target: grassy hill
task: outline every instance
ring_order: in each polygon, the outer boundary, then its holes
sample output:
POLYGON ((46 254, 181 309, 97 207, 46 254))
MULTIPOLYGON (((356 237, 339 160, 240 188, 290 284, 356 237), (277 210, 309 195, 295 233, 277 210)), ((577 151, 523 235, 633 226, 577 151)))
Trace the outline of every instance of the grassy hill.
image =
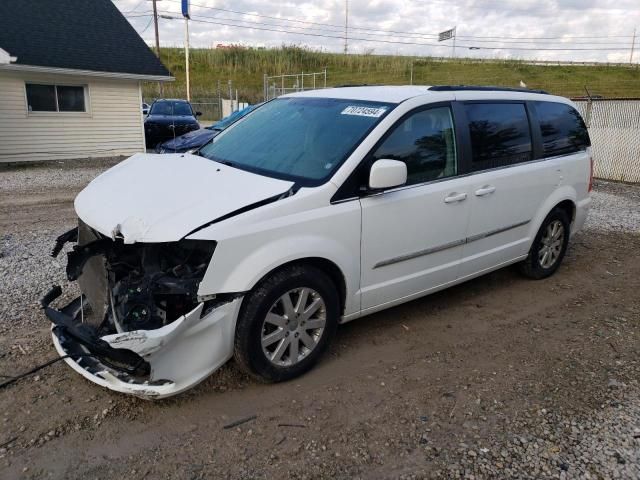
MULTIPOLYGON (((596 66, 580 65, 534 65, 521 61, 454 59, 356 54, 347 55, 319 52, 293 46, 274 49, 229 48, 225 49, 192 49, 190 58, 191 66, 191 95, 195 102, 217 99, 217 86, 220 81, 224 98, 228 96, 228 80, 232 80, 234 90, 238 88, 240 100, 254 102, 263 100, 263 75, 293 74, 303 72, 318 72, 327 68, 327 86, 346 84, 409 84, 412 70, 414 84, 465 84, 518 86, 521 80, 530 88, 540 88, 563 96, 583 96, 586 86, 592 95, 602 95, 606 97, 640 97, 640 71, 637 65, 630 67, 602 64, 596 66)), ((179 48, 161 48, 161 59, 177 79, 174 83, 164 85, 164 97, 185 97, 184 70, 184 51, 179 48)), ((144 98, 151 99, 158 96, 158 84, 150 83, 144 87, 144 98)))

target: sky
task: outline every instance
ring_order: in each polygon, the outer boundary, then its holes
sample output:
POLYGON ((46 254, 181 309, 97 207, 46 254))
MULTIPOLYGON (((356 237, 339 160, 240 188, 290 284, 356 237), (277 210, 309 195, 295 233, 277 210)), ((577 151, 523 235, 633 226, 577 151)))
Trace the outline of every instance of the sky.
MULTIPOLYGON (((437 33, 456 27, 456 56, 489 58, 572 61, 629 62, 634 27, 639 27, 634 62, 640 62, 640 0, 349 0, 348 52, 448 57, 453 55, 452 40, 438 42, 437 33)), ((299 3, 283 0, 191 0, 190 44, 194 47, 214 47, 218 45, 238 44, 257 47, 274 47, 293 44, 331 52, 344 52, 345 0, 320 0, 299 3)), ((159 13, 176 19, 159 18, 160 43, 164 46, 182 46, 184 42, 184 24, 180 12, 180 0, 157 0, 159 13)), ((154 43, 151 0, 113 0, 135 28, 150 45, 154 43)))

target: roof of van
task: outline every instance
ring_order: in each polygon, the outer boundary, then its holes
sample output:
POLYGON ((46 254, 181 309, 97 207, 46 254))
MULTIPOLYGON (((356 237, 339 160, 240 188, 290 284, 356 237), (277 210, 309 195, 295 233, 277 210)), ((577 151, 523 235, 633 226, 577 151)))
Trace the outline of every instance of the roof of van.
POLYGON ((533 90, 503 87, 473 86, 427 86, 407 85, 405 86, 350 86, 303 91, 284 95, 284 97, 305 97, 328 98, 384 102, 389 103, 400 103, 410 98, 419 96, 436 95, 442 92, 454 92, 459 93, 461 98, 466 100, 473 96, 479 99, 540 99, 544 96, 547 100, 569 102, 562 97, 557 97, 540 90, 533 90))

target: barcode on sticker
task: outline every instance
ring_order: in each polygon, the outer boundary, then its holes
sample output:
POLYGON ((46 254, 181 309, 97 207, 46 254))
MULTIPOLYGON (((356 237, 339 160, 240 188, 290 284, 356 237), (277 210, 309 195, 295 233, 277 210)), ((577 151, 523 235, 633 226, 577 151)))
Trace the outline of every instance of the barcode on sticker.
POLYGON ((360 116, 373 117, 377 118, 383 115, 386 111, 386 107, 377 107, 355 106, 347 106, 340 114, 347 115, 353 115, 360 116))

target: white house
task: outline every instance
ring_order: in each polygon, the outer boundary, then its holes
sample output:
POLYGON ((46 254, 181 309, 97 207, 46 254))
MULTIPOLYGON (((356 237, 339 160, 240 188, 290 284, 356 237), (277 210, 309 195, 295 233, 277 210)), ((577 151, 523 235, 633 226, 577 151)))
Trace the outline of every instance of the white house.
POLYGON ((145 149, 143 119, 141 111, 142 83, 146 81, 172 81, 171 75, 110 0, 22 0, 18 2, 0 2, 0 162, 11 162, 98 157, 127 156, 145 149))

